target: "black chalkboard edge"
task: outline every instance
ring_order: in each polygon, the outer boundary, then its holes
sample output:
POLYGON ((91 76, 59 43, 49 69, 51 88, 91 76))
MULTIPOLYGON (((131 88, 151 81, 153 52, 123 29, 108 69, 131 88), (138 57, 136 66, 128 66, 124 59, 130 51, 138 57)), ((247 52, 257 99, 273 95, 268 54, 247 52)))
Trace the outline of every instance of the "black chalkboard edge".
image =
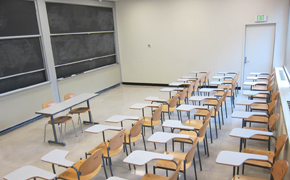
POLYGON ((98 34, 105 33, 115 33, 115 31, 113 30, 111 31, 93 31, 83 32, 79 32, 65 33, 53 33, 49 35, 52 36, 58 36, 67 35, 71 35, 86 34, 96 34, 100 33, 98 34))
POLYGON ((52 83, 50 82, 52 81, 45 81, 47 82, 40 83, 33 85, 22 88, 16 89, 8 92, 2 93, 1 92, 0 97, 2 97, 16 93, 27 90, 41 86, 48 84, 52 83))
POLYGON ((104 66, 97 68, 86 71, 85 71, 82 73, 76 74, 72 74, 71 76, 64 78, 59 78, 56 80, 61 81, 65 79, 68 79, 81 75, 89 73, 103 69, 108 68, 112 66, 118 65, 120 63, 116 62, 118 63, 111 64, 106 66, 104 66))

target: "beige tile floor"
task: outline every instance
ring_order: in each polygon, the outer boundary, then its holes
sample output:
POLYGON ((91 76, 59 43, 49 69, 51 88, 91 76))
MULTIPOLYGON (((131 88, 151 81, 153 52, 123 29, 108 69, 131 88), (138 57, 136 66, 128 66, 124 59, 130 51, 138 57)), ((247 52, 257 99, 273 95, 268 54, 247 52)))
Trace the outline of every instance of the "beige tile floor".
MULTIPOLYGON (((66 159, 77 162, 80 158, 85 158, 85 152, 89 151, 102 142, 102 134, 96 134, 81 133, 80 127, 77 123, 77 116, 74 116, 78 137, 75 137, 71 123, 67 123, 67 129, 64 138, 67 145, 63 146, 48 143, 43 141, 44 126, 48 119, 41 119, 27 125, 4 135, 0 136, 0 178, 22 166, 27 165, 33 165, 46 170, 52 172, 51 165, 40 160, 42 156, 54 149, 60 149, 70 151, 66 159)), ((103 124, 110 124, 103 122, 112 115, 129 115, 142 117, 141 111, 128 108, 135 103, 140 103, 145 102, 144 98, 148 96, 157 96, 164 99, 168 99, 168 93, 158 91, 163 87, 139 86, 122 85, 103 93, 90 101, 92 114, 94 120, 103 124)), ((225 125, 223 125, 221 130, 218 130, 219 136, 217 140, 214 135, 214 140, 212 144, 209 142, 210 158, 204 154, 202 142, 200 147, 203 171, 199 170, 198 158, 196 158, 197 172, 199 180, 230 180, 232 176, 232 167, 228 166, 219 165, 215 163, 216 157, 220 151, 225 150, 238 151, 239 147, 239 139, 228 136, 230 132, 234 127, 241 127, 241 119, 231 119, 230 106, 228 106, 228 118, 225 119, 225 125)), ((123 152, 112 158, 114 175, 131 180, 136 180, 141 178, 145 173, 145 167, 137 167, 136 171, 129 171, 128 166, 121 161, 127 156, 123 152)), ((269 170, 249 166, 245 168, 247 176, 248 175, 269 179, 269 170)), ((267 150, 267 142, 248 141, 247 147, 253 147, 267 150)), ((164 153, 164 145, 158 145, 155 151, 152 143, 146 142, 148 151, 164 153)), ((187 170, 187 176, 189 180, 195 179, 193 166, 187 170)), ((132 150, 143 150, 143 144, 141 138, 132 150)), ((47 125, 47 139, 53 139, 52 128, 47 125)), ((108 139, 114 136, 117 132, 113 131, 106 131, 106 138, 108 139)), ((94 179, 105 179, 102 169, 94 179)), ((130 128, 133 121, 127 121, 123 124, 126 129, 130 128)), ((63 167, 56 167, 57 175, 65 170, 63 167)), ((145 139, 150 138, 151 132, 147 127, 145 139)), ((148 164, 149 170, 152 174, 152 167, 156 161, 148 164)), ((165 170, 157 170, 157 174, 165 175, 165 170)), ((244 110, 244 106, 236 106, 236 110, 244 110)), ((88 118, 87 114, 83 114, 81 119, 85 120, 88 118)), ((162 130, 160 125, 155 128, 155 132, 162 130)), ((170 119, 177 119, 176 111, 170 119)), ((244 98, 241 92, 238 96, 239 99, 244 98)), ((150 115, 149 109, 145 111, 145 115, 150 115)), ((185 151, 189 150, 189 145, 185 145, 185 151)), ((179 151, 179 146, 176 142, 176 151, 179 151)), ((84 125, 85 130, 92 125, 84 125)), ((185 114, 183 114, 183 121, 187 119, 185 114)), ((180 172, 180 180, 183 180, 183 176, 180 172)), ((169 143, 169 151, 172 145, 169 143)), ((109 168, 107 168, 109 175, 109 168)), ((192 112, 192 118, 194 113, 192 112)), ((114 125, 119 126, 119 124, 114 125)))

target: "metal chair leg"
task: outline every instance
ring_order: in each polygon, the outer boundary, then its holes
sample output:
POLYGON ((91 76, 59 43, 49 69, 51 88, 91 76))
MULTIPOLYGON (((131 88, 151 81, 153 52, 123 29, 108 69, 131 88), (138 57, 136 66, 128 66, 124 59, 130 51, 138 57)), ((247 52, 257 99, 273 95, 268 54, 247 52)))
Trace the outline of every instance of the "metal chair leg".
POLYGON ((72 122, 73 127, 76 137, 78 137, 76 132, 73 120, 71 120, 72 122))
POLYGON ((78 120, 80 124, 82 132, 83 134, 83 129, 81 120, 80 115, 79 113, 78 116, 78 120))

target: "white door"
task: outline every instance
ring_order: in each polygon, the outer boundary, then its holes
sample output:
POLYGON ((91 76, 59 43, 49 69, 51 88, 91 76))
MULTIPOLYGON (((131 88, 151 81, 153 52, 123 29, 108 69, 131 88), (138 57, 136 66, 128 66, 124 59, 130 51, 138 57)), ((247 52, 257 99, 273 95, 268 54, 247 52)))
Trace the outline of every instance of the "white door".
MULTIPOLYGON (((257 25, 246 25, 245 45, 244 58, 244 65, 243 82, 247 81, 251 81, 246 79, 249 75, 249 73, 254 72, 266 72, 271 73, 272 67, 273 69, 273 59, 275 39, 275 31, 276 25, 274 24, 261 24, 257 25)), ((248 89, 250 87, 244 86, 244 89, 248 89)))

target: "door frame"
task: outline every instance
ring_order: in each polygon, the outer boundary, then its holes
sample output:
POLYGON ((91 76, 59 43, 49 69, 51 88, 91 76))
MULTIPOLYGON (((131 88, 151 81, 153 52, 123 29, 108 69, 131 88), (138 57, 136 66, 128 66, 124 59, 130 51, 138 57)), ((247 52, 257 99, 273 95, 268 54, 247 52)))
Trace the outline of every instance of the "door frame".
POLYGON ((241 89, 243 89, 244 78, 245 74, 245 65, 244 61, 245 59, 246 43, 246 30, 247 26, 254 26, 271 25, 275 25, 274 40, 273 52, 272 63, 272 70, 274 67, 274 60, 275 54, 276 40, 277 24, 275 23, 263 23, 259 24, 258 23, 254 24, 245 24, 244 29, 244 40, 243 44, 244 42, 243 49, 243 54, 241 62, 242 71, 241 71, 242 73, 241 78, 242 76, 241 83, 241 89))

